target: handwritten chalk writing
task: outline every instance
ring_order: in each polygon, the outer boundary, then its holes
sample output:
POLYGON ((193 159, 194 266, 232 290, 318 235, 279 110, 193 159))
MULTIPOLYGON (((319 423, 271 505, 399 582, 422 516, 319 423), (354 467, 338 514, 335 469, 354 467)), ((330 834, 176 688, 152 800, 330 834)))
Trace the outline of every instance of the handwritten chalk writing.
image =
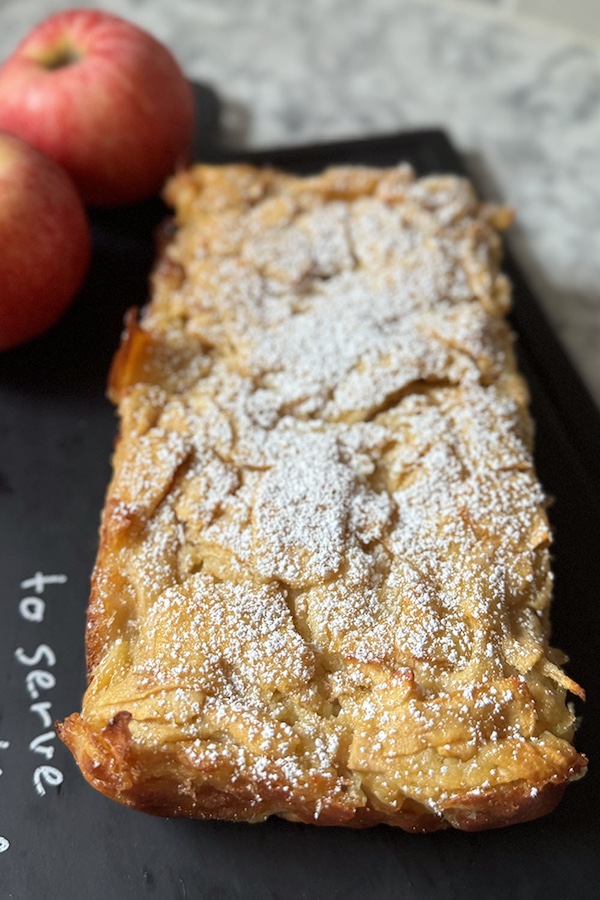
POLYGON ((33 777, 34 786, 37 794, 41 797, 46 795, 46 786, 57 787, 62 784, 64 779, 63 774, 60 770, 52 766, 43 765, 35 769, 33 777))
POLYGON ((30 697, 37 700, 40 695, 40 690, 51 690, 56 684, 56 680, 53 674, 44 670, 32 670, 26 677, 26 687, 30 697))
MULTIPOLYGON (((45 670, 35 669, 28 673, 25 680, 27 690, 31 699, 36 700, 40 697, 40 690, 50 690, 55 686, 56 680, 53 674, 45 670)), ((36 649, 32 657, 28 656, 22 648, 17 648, 14 655, 18 662, 26 666, 38 665, 45 657, 45 661, 48 666, 54 666, 56 663, 56 657, 52 649, 47 644, 40 644, 36 649)))
POLYGON ((44 644, 40 644, 36 649, 32 657, 28 657, 22 647, 15 650, 15 658, 22 664, 27 666, 38 665, 46 656, 46 665, 53 667, 56 663, 56 658, 54 653, 48 645, 44 644))
MULTIPOLYGON (((4 740, 0 740, 0 750, 5 749, 7 749, 10 745, 9 741, 4 740)), ((0 767, 0 777, 3 773, 3 771, 0 767)))
MULTIPOLYGON (((29 742, 28 748, 30 752, 42 757, 48 761, 54 758, 56 734, 52 729, 52 701, 40 698, 41 692, 50 691, 56 686, 56 676, 46 669, 56 666, 57 659, 53 650, 47 643, 40 643, 31 654, 22 647, 15 649, 14 657, 18 663, 29 668, 24 680, 25 688, 30 700, 37 701, 30 704, 29 711, 40 719, 43 731, 29 742), (39 668, 41 664, 47 668, 39 668)), ((21 581, 22 590, 32 592, 20 600, 18 609, 21 617, 27 622, 35 625, 43 622, 46 614, 47 604, 39 595, 43 594, 48 586, 66 584, 67 576, 63 574, 46 575, 39 571, 34 576, 21 581)), ((36 767, 33 773, 33 784, 36 794, 41 797, 45 797, 48 788, 60 786, 63 782, 63 773, 54 766, 44 764, 36 767)), ((0 852, 9 846, 8 839, 0 837, 0 852), (2 841, 6 842, 6 847, 2 847, 2 841)))
POLYGON ((49 711, 52 705, 50 701, 41 701, 31 705, 29 709, 31 712, 39 715, 42 723, 42 727, 49 728, 52 724, 52 717, 49 711))
POLYGON ((25 590, 32 588, 39 594, 43 593, 46 585, 55 584, 63 584, 67 582, 67 576, 63 574, 51 575, 44 575, 38 571, 34 576, 21 582, 21 588, 25 590))
POLYGON ((46 746, 46 743, 57 738, 53 730, 39 735, 30 742, 29 749, 31 752, 35 752, 44 756, 49 760, 53 758, 55 750, 54 746, 46 746))
MULTIPOLYGON (((4 852, 10 847, 10 842, 4 836, 0 835, 0 853, 4 852)), ((4 740, 0 740, 0 749, 7 749, 10 745, 9 741, 4 740)), ((2 769, 0 769, 0 775, 3 775, 2 769)))
POLYGON ((28 621, 39 623, 43 621, 45 612, 45 601, 37 596, 29 596, 21 599, 19 606, 19 611, 22 617, 28 621))

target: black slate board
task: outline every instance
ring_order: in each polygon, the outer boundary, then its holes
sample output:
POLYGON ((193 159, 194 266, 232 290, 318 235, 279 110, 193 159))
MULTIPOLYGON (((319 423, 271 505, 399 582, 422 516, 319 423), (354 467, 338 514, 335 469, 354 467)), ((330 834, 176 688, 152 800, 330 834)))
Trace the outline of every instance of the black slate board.
MULTIPOLYGON (((124 310, 144 302, 148 272, 153 256, 153 230, 166 212, 158 200, 124 210, 94 214, 94 264, 82 293, 62 322, 42 339, 0 357, 0 791, 0 898, 96 900, 154 897, 166 900, 178 898, 284 900, 327 898, 394 900, 588 898, 599 896, 600 798, 596 764, 584 781, 571 787, 556 812, 537 822, 481 834, 446 833, 413 835, 382 826, 365 832, 310 827, 273 820, 257 826, 157 819, 119 807, 89 788, 47 723, 78 709, 84 685, 83 635, 89 582, 116 421, 103 392, 109 363, 118 343, 124 310), (22 585, 37 574, 65 576, 54 583, 22 585), (44 797, 35 792, 35 770, 44 797)), ((506 266, 515 283, 514 325, 519 337, 520 363, 530 383, 537 426, 537 465, 545 489, 556 498, 550 514, 556 531, 554 641, 574 658, 568 672, 589 690, 577 745, 595 761, 598 734, 600 683, 595 644, 600 593, 600 416, 549 329, 510 255, 506 266)), ((338 162, 388 165, 406 159, 421 173, 464 170, 461 160, 442 131, 422 131, 366 140, 257 153, 225 153, 206 139, 216 134, 217 103, 210 91, 198 88, 201 134, 196 156, 214 160, 245 159, 307 172, 338 162)))

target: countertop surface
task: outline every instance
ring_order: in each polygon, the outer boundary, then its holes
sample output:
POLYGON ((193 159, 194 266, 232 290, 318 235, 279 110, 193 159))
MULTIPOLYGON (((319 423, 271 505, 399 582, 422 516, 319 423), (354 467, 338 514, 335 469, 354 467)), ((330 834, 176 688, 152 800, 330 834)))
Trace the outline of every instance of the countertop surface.
MULTIPOLYGON (((515 206, 518 218, 508 240, 559 338, 598 404, 600 400, 600 195, 599 161, 600 133, 600 47, 562 31, 505 16, 493 5, 413 0, 293 0, 171 0, 168 4, 155 0, 77 3, 111 10, 140 24, 169 46, 191 79, 212 86, 225 105, 224 129, 226 141, 239 147, 283 146, 348 137, 366 137, 423 126, 444 127, 463 155, 482 193, 515 206)), ((71 5, 53 0, 5 0, 0 5, 0 61, 40 18, 71 5)))

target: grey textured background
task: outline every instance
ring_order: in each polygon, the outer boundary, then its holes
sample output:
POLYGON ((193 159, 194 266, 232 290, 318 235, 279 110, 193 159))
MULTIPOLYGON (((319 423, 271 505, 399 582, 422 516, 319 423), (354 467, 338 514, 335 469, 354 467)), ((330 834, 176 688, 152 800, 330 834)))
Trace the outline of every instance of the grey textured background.
MULTIPOLYGON (((420 126, 444 126, 465 156, 487 195, 513 204, 519 214, 509 240, 555 329, 598 402, 600 396, 600 180, 598 176, 600 136, 600 3, 590 0, 436 0, 220 0, 119 0, 90 3, 81 0, 79 5, 103 8, 130 18, 168 44, 191 78, 211 84, 226 103, 228 139, 244 146, 286 145, 342 137, 367 136, 420 126)), ((71 4, 57 0, 0 0, 0 61, 39 19, 71 4)))

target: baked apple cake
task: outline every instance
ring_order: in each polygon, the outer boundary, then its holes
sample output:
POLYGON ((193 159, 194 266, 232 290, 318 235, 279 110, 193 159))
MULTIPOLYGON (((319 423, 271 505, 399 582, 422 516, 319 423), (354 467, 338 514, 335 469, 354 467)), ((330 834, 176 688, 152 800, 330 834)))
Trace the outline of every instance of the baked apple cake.
POLYGON ((510 285, 499 269, 506 210, 480 203, 466 180, 453 176, 416 178, 411 168, 334 167, 308 178, 247 165, 198 166, 174 176, 165 191, 175 215, 163 234, 148 305, 139 318, 133 311, 111 372, 110 393, 119 408, 121 427, 104 511, 87 624, 88 687, 81 710, 58 727, 87 780, 101 792, 129 806, 160 815, 261 821, 272 814, 307 823, 361 827, 385 823, 418 832, 451 826, 472 831, 535 818, 554 807, 567 783, 585 772, 586 759, 573 748, 574 715, 566 695, 584 693, 561 669, 565 657, 549 646, 550 536, 544 495, 534 471, 527 387, 516 368, 509 325, 510 285))

